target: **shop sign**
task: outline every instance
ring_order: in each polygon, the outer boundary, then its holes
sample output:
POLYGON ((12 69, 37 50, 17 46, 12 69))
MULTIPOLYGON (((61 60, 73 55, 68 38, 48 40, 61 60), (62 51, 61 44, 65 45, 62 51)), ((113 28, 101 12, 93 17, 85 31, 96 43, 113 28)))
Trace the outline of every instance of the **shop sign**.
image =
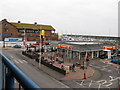
POLYGON ((116 47, 114 46, 104 46, 104 49, 116 49, 116 47))
POLYGON ((69 46, 63 45, 58 44, 58 47, 68 49, 73 49, 69 46))

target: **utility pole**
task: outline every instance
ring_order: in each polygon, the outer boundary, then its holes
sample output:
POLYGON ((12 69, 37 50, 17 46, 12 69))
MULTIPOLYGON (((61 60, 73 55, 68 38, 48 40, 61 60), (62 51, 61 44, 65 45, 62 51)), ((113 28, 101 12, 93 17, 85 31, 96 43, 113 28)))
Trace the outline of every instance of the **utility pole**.
POLYGON ((5 36, 3 39, 3 48, 5 48, 5 36))
POLYGON ((25 34, 25 28, 24 31, 24 42, 23 40, 24 48, 24 52, 25 50, 26 45, 25 34))
POLYGON ((41 25, 40 27, 40 35, 39 46, 39 50, 40 54, 39 59, 39 69, 41 66, 41 55, 42 57, 41 52, 41 25))

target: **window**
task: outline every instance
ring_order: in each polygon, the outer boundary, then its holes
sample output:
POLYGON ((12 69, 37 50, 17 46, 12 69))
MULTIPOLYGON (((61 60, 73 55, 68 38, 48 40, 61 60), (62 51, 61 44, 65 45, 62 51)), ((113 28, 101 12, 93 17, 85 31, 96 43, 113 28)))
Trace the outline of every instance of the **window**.
POLYGON ((4 24, 5 27, 7 27, 7 24, 4 24))
POLYGON ((4 32, 8 32, 8 29, 6 28, 4 28, 4 32))

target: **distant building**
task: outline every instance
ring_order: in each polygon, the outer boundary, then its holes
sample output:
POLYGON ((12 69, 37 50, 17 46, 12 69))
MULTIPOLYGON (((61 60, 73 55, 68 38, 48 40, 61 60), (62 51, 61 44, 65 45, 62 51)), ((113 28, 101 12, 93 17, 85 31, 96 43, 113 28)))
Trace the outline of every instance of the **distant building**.
POLYGON ((22 38, 23 41, 24 39, 28 41, 38 41, 40 40, 40 36, 41 30, 45 30, 45 39, 48 40, 58 40, 58 34, 55 33, 55 29, 50 25, 42 25, 38 24, 35 22, 34 24, 22 23, 19 21, 17 23, 13 22, 9 22, 5 19, 1 21, 0 22, 0 40, 4 40, 6 38, 22 38))

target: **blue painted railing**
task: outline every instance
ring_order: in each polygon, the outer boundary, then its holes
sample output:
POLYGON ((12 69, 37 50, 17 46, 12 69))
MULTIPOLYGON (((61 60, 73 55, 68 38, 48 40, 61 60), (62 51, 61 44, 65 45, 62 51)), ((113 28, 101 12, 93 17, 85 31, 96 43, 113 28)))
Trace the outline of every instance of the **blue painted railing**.
POLYGON ((10 88, 14 90, 14 84, 15 86, 14 81, 15 78, 19 83, 20 88, 22 85, 22 88, 27 89, 37 89, 41 90, 41 88, 36 84, 28 77, 26 76, 28 75, 26 75, 14 64, 4 55, 1 53, 0 54, 0 59, 2 59, 2 87, 3 89, 10 88))

